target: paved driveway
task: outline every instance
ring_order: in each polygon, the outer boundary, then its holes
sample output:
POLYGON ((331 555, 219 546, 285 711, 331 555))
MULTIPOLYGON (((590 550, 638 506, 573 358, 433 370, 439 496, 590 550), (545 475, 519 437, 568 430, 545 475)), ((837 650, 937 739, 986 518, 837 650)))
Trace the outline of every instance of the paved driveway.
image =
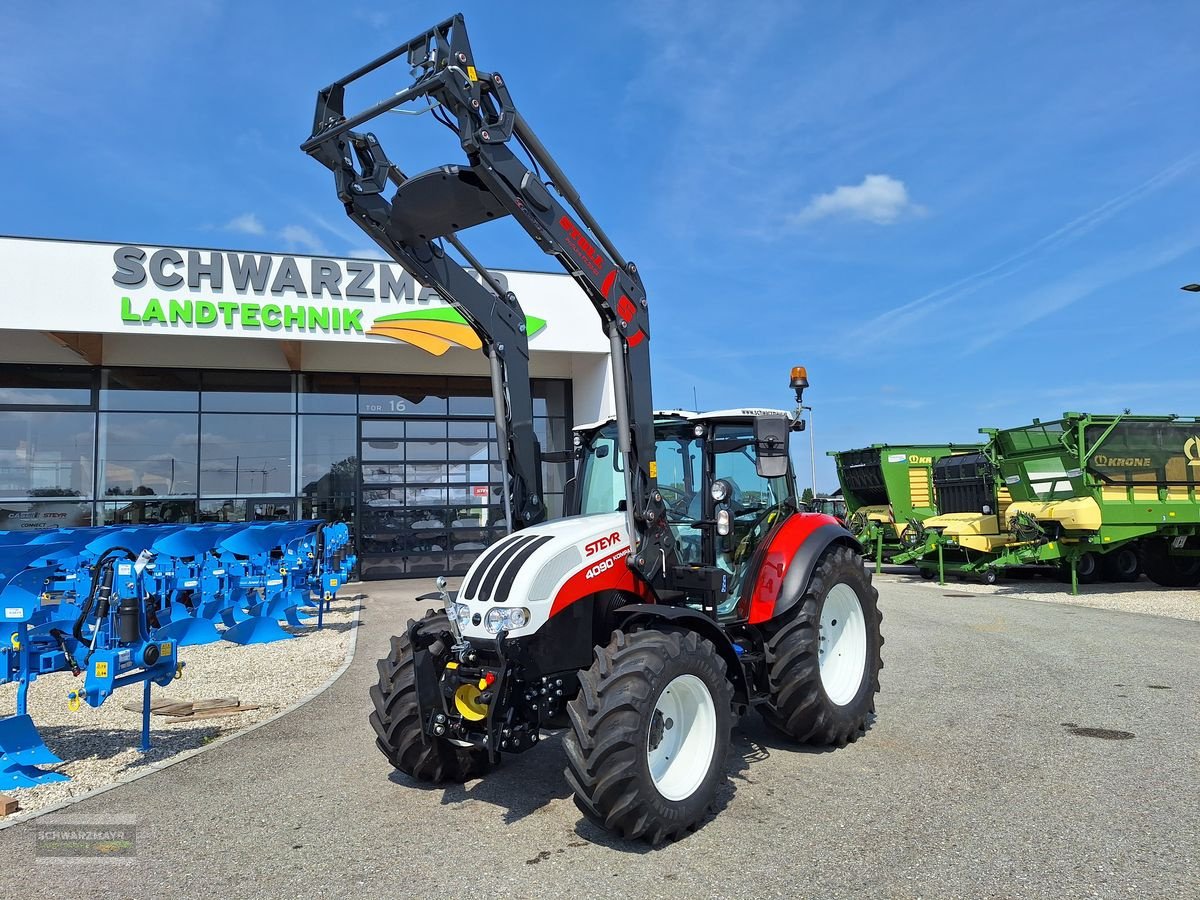
POLYGON ((887 643, 878 721, 861 743, 833 753, 787 748, 750 715, 736 733, 721 813, 688 839, 656 851, 612 840, 579 817, 562 778, 563 754, 557 738, 509 761, 486 780, 445 789, 415 785, 390 771, 367 724, 367 689, 389 638, 419 606, 407 599, 426 587, 412 582, 368 585, 356 660, 338 683, 306 707, 225 746, 71 808, 73 817, 133 815, 139 827, 137 865, 39 865, 31 858, 35 821, 0 832, 0 852, 8 861, 11 889, 23 896, 353 896, 357 897, 620 896, 765 897, 1198 896, 1198 707, 1200 624, 1131 614, 904 585, 886 576, 879 578, 887 643))

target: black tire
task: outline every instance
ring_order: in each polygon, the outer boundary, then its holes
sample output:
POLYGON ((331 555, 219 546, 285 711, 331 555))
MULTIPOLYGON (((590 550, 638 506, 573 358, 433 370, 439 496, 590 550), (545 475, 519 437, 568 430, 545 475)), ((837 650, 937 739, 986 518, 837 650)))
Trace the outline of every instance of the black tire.
POLYGON ((1168 538, 1152 538, 1141 541, 1141 559, 1143 571, 1153 583, 1166 587, 1192 587, 1200 585, 1200 557, 1183 557, 1170 555, 1170 543, 1168 538))
POLYGON ((1077 579, 1080 584, 1088 584, 1095 583, 1100 580, 1101 575, 1099 558, 1096 553, 1088 552, 1082 555, 1076 563, 1077 579))
MULTIPOLYGON (((417 780, 435 783, 464 781, 479 777, 489 768, 486 750, 459 747, 441 738, 426 736, 422 731, 416 687, 413 651, 407 631, 392 638, 389 655, 378 662, 379 682, 369 690, 374 709, 368 719, 377 736, 376 744, 394 767, 417 780)), ((450 633, 446 614, 431 610, 421 622, 420 629, 450 633)), ((436 642, 429 650, 439 656, 436 642)))
POLYGON ((1114 550, 1110 551, 1101 557, 1101 569, 1104 580, 1117 583, 1127 583, 1136 582, 1141 574, 1141 562, 1135 549, 1131 546, 1124 546, 1114 550))
POLYGON ((920 568, 919 571, 921 577, 926 580, 931 580, 936 577, 937 571, 932 568, 920 568))
MULTIPOLYGON (((1076 579, 1078 584, 1090 584, 1099 581, 1101 577, 1101 567, 1097 554, 1089 552, 1081 555, 1076 562, 1076 579)), ((1058 564, 1057 575, 1057 581, 1066 584, 1071 584, 1071 567, 1068 560, 1063 560, 1058 564)))
POLYGON ((787 613, 764 626, 765 649, 770 691, 769 702, 757 706, 767 723, 788 737, 802 744, 843 747, 865 733, 875 709, 874 696, 880 690, 879 673, 883 666, 880 650, 884 641, 881 632, 882 615, 878 608, 878 594, 859 554, 846 546, 836 546, 827 551, 817 566, 804 599, 787 613), (832 702, 821 680, 819 661, 821 611, 832 587, 845 583, 854 590, 864 615, 867 641, 864 671, 854 698, 842 705, 832 702))
POLYGON ((982 581, 985 585, 995 585, 998 579, 998 574, 995 569, 988 569, 983 572, 981 577, 982 581))
POLYGON ((593 666, 581 673, 579 695, 567 705, 572 728, 563 739, 568 763, 565 773, 580 811, 593 822, 628 839, 643 839, 652 845, 677 839, 700 825, 712 807, 719 786, 727 780, 726 761, 732 725, 732 687, 726 676, 726 665, 712 643, 691 632, 645 630, 628 635, 616 630, 608 646, 596 648, 593 666), (693 675, 705 684, 715 708, 715 744, 707 773, 689 796, 673 801, 660 794, 651 775, 648 759, 652 727, 656 725, 655 710, 665 689, 680 675, 693 675))

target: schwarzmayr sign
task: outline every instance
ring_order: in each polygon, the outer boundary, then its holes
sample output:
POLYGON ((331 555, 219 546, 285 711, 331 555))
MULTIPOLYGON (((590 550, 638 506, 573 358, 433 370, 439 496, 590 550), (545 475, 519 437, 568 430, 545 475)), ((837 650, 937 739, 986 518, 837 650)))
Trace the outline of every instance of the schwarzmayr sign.
MULTIPOLYGON (((182 329, 279 332, 303 334, 371 334, 411 343, 438 355, 453 346, 479 348, 478 338, 457 312, 445 306, 438 292, 422 287, 402 268, 383 263, 217 251, 157 249, 150 252, 138 246, 121 246, 113 252, 113 283, 124 292, 119 296, 121 323, 182 329), (415 304, 418 309, 368 318, 365 304, 415 304)), ((544 327, 545 321, 529 317, 529 336, 544 327)), ((492 273, 506 290, 507 278, 501 273, 492 273)))

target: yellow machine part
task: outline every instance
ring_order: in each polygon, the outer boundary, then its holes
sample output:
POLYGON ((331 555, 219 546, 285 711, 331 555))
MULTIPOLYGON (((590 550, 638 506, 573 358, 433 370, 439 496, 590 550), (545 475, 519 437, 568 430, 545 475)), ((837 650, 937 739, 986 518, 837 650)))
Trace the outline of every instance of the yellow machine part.
POLYGON ((889 508, 885 505, 878 505, 876 506, 864 506, 859 508, 855 513, 861 513, 870 521, 887 524, 892 524, 892 516, 889 508))
POLYGON ((487 707, 479 703, 478 699, 481 692, 477 685, 472 683, 466 683, 458 687, 454 696, 456 708, 463 717, 471 721, 480 721, 486 718, 487 712, 487 707))
POLYGON ((930 476, 930 470, 927 466, 910 466, 908 471, 911 503, 912 507, 932 508, 930 476))
POLYGON ((883 525, 892 525, 897 535, 902 538, 908 527, 908 522, 894 522, 891 510, 885 505, 860 507, 856 512, 865 515, 869 521, 883 525))
POLYGON ((997 516, 972 513, 950 513, 929 518, 924 521, 924 525, 927 529, 939 531, 944 535, 953 539, 959 546, 983 552, 993 552, 1011 540, 1011 535, 999 533, 999 521, 997 516))
POLYGON ((1128 502, 1135 503, 1167 501, 1172 502, 1195 502, 1200 499, 1200 467, 1183 456, 1174 456, 1167 460, 1165 467, 1166 484, 1164 496, 1160 497, 1156 473, 1152 471, 1134 471, 1126 475, 1125 480, 1114 483, 1105 483, 1101 488, 1102 498, 1107 502, 1128 502))
POLYGON ((997 512, 1001 519, 1007 520, 1007 510, 1012 502, 1011 494, 1007 486, 1002 486, 997 491, 997 500, 998 508, 997 512))
POLYGON ((1075 497, 1062 500, 1042 502, 1018 502, 1010 505, 1007 512, 1009 523, 1017 513, 1024 513, 1038 521, 1058 521, 1066 531, 1098 531, 1102 524, 1102 512, 1097 502, 1092 497, 1075 497))

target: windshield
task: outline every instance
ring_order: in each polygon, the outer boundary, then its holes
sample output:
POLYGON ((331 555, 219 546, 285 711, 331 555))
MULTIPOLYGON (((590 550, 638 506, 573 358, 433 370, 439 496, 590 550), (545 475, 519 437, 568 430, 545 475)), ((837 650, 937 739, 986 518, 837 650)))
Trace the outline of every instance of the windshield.
MULTIPOLYGON (((703 449, 701 439, 696 437, 688 426, 659 431, 655 454, 658 469, 657 480, 671 522, 695 521, 701 518, 703 449)), ((582 480, 581 513, 585 515, 615 511, 622 508, 625 497, 623 460, 617 447, 614 426, 608 426, 595 437, 585 462, 582 480)))
POLYGON ((731 484, 730 509, 735 517, 753 515, 779 505, 789 496, 787 477, 765 478, 757 473, 753 423, 735 425, 721 425, 714 428, 713 437, 715 454, 714 477, 725 480, 731 484))
MULTIPOLYGON (((1033 494, 1032 499, 1044 501, 1066 499, 1074 496, 1074 491, 1070 480, 1071 476, 1066 470, 1060 457, 1054 456, 1035 459, 1016 461, 1017 474, 1006 476, 1005 482, 1011 490, 1023 486, 1033 494)), ((1080 474, 1075 470, 1074 475, 1080 474)))

